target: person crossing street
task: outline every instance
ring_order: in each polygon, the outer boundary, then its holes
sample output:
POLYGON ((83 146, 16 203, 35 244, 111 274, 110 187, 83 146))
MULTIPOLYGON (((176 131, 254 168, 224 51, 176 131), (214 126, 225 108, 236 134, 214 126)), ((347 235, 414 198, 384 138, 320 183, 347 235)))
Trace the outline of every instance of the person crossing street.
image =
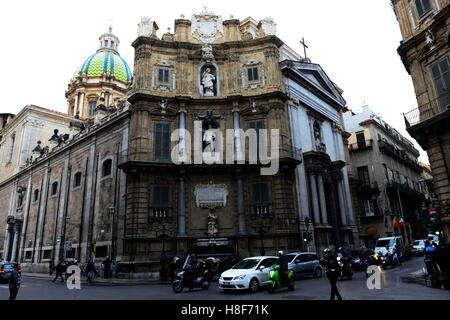
POLYGON ((336 258, 333 257, 329 248, 328 248, 324 250, 324 258, 320 259, 320 263, 322 266, 326 268, 326 274, 331 286, 330 300, 334 300, 336 296, 338 300, 342 300, 342 298, 337 288, 338 270, 338 264, 336 258))

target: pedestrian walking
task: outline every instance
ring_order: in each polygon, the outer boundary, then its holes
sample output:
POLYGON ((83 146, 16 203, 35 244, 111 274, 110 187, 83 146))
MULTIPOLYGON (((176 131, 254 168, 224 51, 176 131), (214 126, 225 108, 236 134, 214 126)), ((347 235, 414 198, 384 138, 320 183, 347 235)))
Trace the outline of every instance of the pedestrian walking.
POLYGON ((94 261, 93 263, 90 257, 87 264, 85 270, 87 277, 87 281, 88 279, 89 284, 91 284, 95 274, 95 268, 94 261))
POLYGON ((16 300, 17 295, 20 287, 21 281, 21 274, 17 271, 18 267, 18 264, 14 264, 14 265, 9 283, 9 287, 10 295, 9 300, 16 300))
POLYGON ((61 278, 61 282, 65 282, 64 281, 63 273, 65 272, 65 267, 61 261, 59 261, 55 269, 56 273, 55 277, 52 281, 54 283, 59 276, 61 278))
POLYGON ((324 250, 324 256, 325 257, 320 260, 320 264, 326 268, 326 274, 331 286, 330 300, 334 300, 335 296, 339 300, 343 300, 337 288, 338 270, 338 264, 336 258, 332 257, 331 250, 327 248, 327 249, 324 250))

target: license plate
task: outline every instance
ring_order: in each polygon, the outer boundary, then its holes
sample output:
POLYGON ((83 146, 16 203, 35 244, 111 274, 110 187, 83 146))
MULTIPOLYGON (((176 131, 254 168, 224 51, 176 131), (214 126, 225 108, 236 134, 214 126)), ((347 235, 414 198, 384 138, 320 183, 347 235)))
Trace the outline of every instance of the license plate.
POLYGON ((226 285, 230 285, 232 283, 228 282, 224 282, 223 284, 226 285))

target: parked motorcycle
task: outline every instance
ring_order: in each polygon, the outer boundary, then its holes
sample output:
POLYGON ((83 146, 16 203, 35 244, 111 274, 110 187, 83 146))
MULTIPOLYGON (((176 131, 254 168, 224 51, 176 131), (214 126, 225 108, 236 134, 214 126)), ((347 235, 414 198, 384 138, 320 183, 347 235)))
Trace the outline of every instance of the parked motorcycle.
POLYGON ((269 285, 269 289, 268 291, 271 295, 277 289, 283 288, 287 287, 290 291, 294 291, 294 272, 291 270, 289 270, 288 275, 287 283, 283 283, 280 279, 280 266, 276 264, 276 265, 271 266, 269 273, 269 279, 268 283, 269 285))
POLYGON ((350 262, 348 258, 346 257, 342 257, 338 256, 337 259, 338 264, 339 268, 338 273, 339 280, 343 280, 345 276, 346 277, 349 279, 351 279, 353 275, 353 271, 350 265, 350 262))
POLYGON ((191 290, 194 288, 200 288, 203 290, 207 290, 210 285, 209 273, 207 269, 203 267, 201 271, 196 267, 190 266, 186 266, 182 271, 178 273, 177 278, 172 284, 172 288, 175 293, 181 293, 185 287, 191 290))

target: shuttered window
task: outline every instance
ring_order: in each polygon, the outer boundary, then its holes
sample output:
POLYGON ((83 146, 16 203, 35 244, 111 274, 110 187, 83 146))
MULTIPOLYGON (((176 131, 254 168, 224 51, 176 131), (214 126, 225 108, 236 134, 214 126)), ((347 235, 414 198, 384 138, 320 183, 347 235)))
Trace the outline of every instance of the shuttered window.
POLYGON ((254 81, 258 81, 259 79, 258 68, 256 67, 250 67, 252 68, 247 68, 248 76, 248 80, 249 82, 254 81))
POLYGON ((358 167, 357 170, 359 180, 360 180, 364 183, 362 184, 367 186, 370 185, 369 171, 367 166, 363 166, 365 167, 358 167))
POLYGON ((415 0, 416 7, 419 19, 432 9, 432 5, 430 0, 415 0))
POLYGON ((167 69, 159 68, 158 71, 158 81, 161 82, 165 83, 169 83, 169 70, 167 69))
POLYGON ((270 201, 269 194, 268 183, 262 182, 264 183, 254 183, 252 186, 253 203, 256 204, 268 204, 270 201))
POLYGON ((252 121, 248 122, 248 129, 255 129, 257 140, 256 138, 257 144, 256 148, 258 157, 259 159, 259 130, 265 128, 264 121, 265 120, 259 120, 255 121, 252 121))
POLYGON ((155 186, 153 189, 153 196, 152 203, 154 207, 167 207, 171 204, 169 204, 170 199, 169 194, 169 186, 155 186))
POLYGON ((154 160, 159 161, 168 162, 170 159, 170 123, 155 123, 154 132, 154 160))
POLYGON ((433 79, 440 106, 442 111, 445 111, 450 104, 450 96, 449 92, 450 86, 450 65, 449 58, 447 57, 442 60, 438 62, 431 67, 431 72, 433 79))

